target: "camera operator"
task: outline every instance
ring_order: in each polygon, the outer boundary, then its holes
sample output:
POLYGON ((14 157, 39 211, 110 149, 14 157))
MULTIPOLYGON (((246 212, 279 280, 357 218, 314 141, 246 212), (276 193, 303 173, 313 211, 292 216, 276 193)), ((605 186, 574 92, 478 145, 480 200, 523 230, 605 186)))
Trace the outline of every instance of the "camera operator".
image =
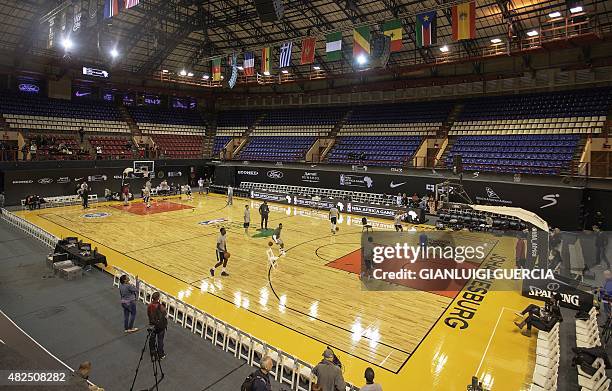
POLYGON ((167 326, 167 311, 165 306, 159 302, 160 296, 159 292, 154 292, 152 295, 152 302, 148 305, 147 312, 150 326, 153 328, 152 333, 149 339, 149 346, 151 354, 152 355, 156 354, 158 359, 161 360, 166 357, 164 350, 164 339, 167 326))
POLYGON ((317 386, 320 391, 344 391, 346 388, 346 384, 343 378, 340 361, 336 357, 332 350, 328 347, 323 353, 323 360, 313 368, 312 372, 317 378, 317 386))

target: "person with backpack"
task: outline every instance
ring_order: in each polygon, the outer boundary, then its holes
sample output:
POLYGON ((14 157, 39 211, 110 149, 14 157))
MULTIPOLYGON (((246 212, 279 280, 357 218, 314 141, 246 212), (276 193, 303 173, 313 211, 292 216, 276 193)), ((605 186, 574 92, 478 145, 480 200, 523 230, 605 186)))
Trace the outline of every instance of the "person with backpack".
POLYGON ((149 317, 149 323, 153 328, 152 333, 149 339, 149 346, 151 355, 156 355, 159 360, 165 359, 166 355, 164 351, 164 339, 167 326, 167 311, 165 306, 160 301, 160 293, 155 291, 152 295, 152 300, 147 309, 148 319, 149 317))
POLYGON ((246 378, 241 387, 240 391, 272 391, 271 383, 270 374, 269 374, 273 367, 273 360, 268 356, 264 356, 260 362, 260 368, 256 371, 252 373, 246 378))

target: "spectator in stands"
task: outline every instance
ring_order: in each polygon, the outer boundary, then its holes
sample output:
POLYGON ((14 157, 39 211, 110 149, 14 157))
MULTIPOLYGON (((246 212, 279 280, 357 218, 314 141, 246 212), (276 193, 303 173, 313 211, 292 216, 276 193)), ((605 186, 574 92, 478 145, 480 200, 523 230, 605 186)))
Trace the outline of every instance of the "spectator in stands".
POLYGON ((0 160, 4 161, 8 160, 8 155, 7 151, 8 147, 4 141, 0 140, 0 160))
POLYGON ((382 388, 380 384, 376 383, 374 383, 374 379, 375 375, 374 371, 371 367, 367 367, 365 371, 364 376, 366 380, 366 384, 358 389, 361 391, 382 391, 382 388))
POLYGON ((138 297, 140 282, 137 275, 135 279, 135 285, 130 283, 128 276, 124 274, 120 278, 120 285, 119 287, 122 307, 124 312, 124 332, 127 333, 138 331, 138 328, 133 327, 136 316, 136 302, 138 297))
POLYGON ((253 380, 251 388, 252 391, 272 391, 271 382, 269 373, 273 367, 273 360, 268 356, 264 356, 261 360, 259 369, 253 373, 253 380))
POLYGON ((267 201, 265 201, 260 205, 259 210, 259 211, 261 218, 261 229, 268 229, 267 225, 268 225, 269 208, 267 204, 267 201))
POLYGON ((4 192, 0 192, 0 208, 4 207, 5 201, 5 197, 4 192))
POLYGON ((102 155, 103 151, 102 152, 102 147, 98 145, 97 147, 96 145, 96 160, 98 160, 102 159, 102 155))
POLYGON ((322 391, 344 391, 346 387, 345 381, 344 381, 341 368, 334 363, 335 355, 331 349, 327 348, 323 353, 323 360, 313 368, 312 372, 317 378, 317 384, 322 391))
POLYGON ((410 200, 409 205, 412 207, 418 207, 420 200, 417 194, 418 193, 414 193, 410 200))
POLYGON ((399 192, 396 198, 396 203, 398 207, 401 207, 402 206, 403 202, 402 194, 400 193, 399 192))
POLYGON ((610 264, 607 258, 606 251, 607 250, 608 238, 605 232, 601 231, 600 227, 595 225, 592 227, 595 234, 595 252, 596 250, 595 259, 595 264, 605 263, 606 267, 609 268, 610 264))
POLYGON ((160 292, 154 292, 151 297, 152 301, 148 306, 147 311, 149 323, 153 328, 152 334, 149 340, 149 347, 152 355, 157 355, 157 359, 163 360, 166 356, 164 349, 164 340, 167 327, 167 313, 166 308, 160 301, 160 292))
POLYGON ((27 160, 27 156, 29 149, 28 144, 26 143, 24 143, 21 149, 22 155, 22 159, 23 161, 27 160))
POLYGON ((89 375, 91 371, 91 362, 85 361, 80 364, 78 369, 74 372, 71 378, 69 379, 68 384, 77 385, 81 384, 88 387, 89 391, 104 391, 104 389, 92 384, 90 385, 88 382, 89 375))
POLYGON ((409 205, 409 201, 408 197, 406 193, 404 193, 402 194, 402 198, 401 205, 403 206, 407 206, 409 205))
POLYGON ((83 144, 84 140, 84 136, 85 132, 83 127, 81 127, 78 131, 80 143, 83 144))

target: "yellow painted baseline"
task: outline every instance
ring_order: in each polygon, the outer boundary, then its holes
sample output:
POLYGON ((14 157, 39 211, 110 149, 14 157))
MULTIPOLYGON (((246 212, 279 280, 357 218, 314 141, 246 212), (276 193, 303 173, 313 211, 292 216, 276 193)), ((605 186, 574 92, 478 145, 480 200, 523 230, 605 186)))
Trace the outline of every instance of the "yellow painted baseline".
MULTIPOLYGON (((252 236, 258 223, 257 202, 235 198, 233 207, 224 207, 226 198, 217 195, 197 196, 194 201, 173 200, 195 208, 149 215, 137 215, 111 207, 109 203, 102 203, 87 211, 111 213, 107 218, 85 219, 80 206, 20 212, 18 214, 44 229, 61 237, 76 235, 92 242, 109 260, 109 268, 117 266, 209 313, 307 362, 316 363, 326 345, 332 345, 345 367, 344 378, 357 385, 363 384, 363 372, 368 365, 376 369, 376 379, 387 390, 464 390, 474 374, 494 390, 526 390, 533 367, 536 337, 529 339, 520 335, 513 324, 514 314, 531 302, 515 291, 492 291, 486 294, 466 329, 452 328, 443 322, 453 311, 461 295, 454 300, 429 293, 398 288, 390 292, 362 291, 357 276, 324 265, 359 248, 361 228, 358 217, 343 216, 338 235, 331 236, 325 212, 271 205, 270 228, 281 222, 288 255, 280 259, 279 268, 270 270, 264 255, 268 239, 245 236, 241 227, 244 204, 251 204, 252 236), (228 249, 232 254, 228 267, 230 278, 210 277, 208 270, 214 262, 214 245, 220 225, 229 227, 228 249), (224 222, 202 225, 197 223, 223 218, 224 222)), ((491 252, 512 259, 513 243, 501 241, 491 252)), ((374 220, 375 229, 392 229, 388 222, 374 220)))

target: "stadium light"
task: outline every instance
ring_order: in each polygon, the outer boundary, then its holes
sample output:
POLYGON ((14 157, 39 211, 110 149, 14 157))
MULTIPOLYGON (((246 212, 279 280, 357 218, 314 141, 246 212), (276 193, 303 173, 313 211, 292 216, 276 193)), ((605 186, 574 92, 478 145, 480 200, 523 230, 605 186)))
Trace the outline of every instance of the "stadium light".
POLYGON ((182 69, 179 73, 180 76, 185 76, 187 75, 187 71, 183 69, 183 71, 182 69))
POLYGON ((162 73, 166 74, 170 72, 169 71, 165 69, 161 71, 163 72, 162 73))
POLYGON ((539 34, 538 31, 534 30, 532 30, 525 33, 530 37, 534 37, 538 35, 539 34))
POLYGON ((561 16, 561 13, 558 11, 554 11, 556 12, 549 13, 548 16, 550 18, 557 18, 561 16))
POLYGON ((188 77, 192 77, 195 75, 191 72, 188 72, 187 75, 188 77))
POLYGON ((114 49, 111 49, 110 54, 112 58, 117 58, 119 55, 119 53, 117 49, 116 48, 112 48, 114 49))
POLYGON ((237 69, 242 71, 243 70, 244 70, 243 66, 238 66, 237 69))
POLYGON ((316 70, 320 70, 321 68, 321 67, 316 65, 312 67, 314 68, 312 69, 316 70))
POLYGON ((283 69, 281 72, 284 74, 288 74, 290 72, 287 70, 283 69))
POLYGON ((447 45, 443 45, 445 46, 440 47, 440 51, 444 53, 446 53, 450 50, 449 49, 447 45))
POLYGON ((360 65, 364 65, 366 62, 367 61, 365 56, 363 55, 361 55, 357 57, 357 63, 360 65))
POLYGON ((570 13, 573 13, 571 14, 582 12, 583 10, 582 6, 578 6, 580 5, 570 8, 570 13))
POLYGON ((209 80, 210 76, 208 74, 204 74, 203 77, 204 80, 209 80))
POLYGON ((269 76, 270 74, 270 72, 269 71, 265 71, 264 74, 265 76, 269 76))
POLYGON ((503 41, 499 38, 493 38, 492 40, 491 38, 491 43, 496 44, 498 44, 502 42, 503 41))
POLYGON ((72 48, 73 44, 73 42, 69 39, 71 38, 65 38, 62 43, 63 47, 67 50, 72 48))

